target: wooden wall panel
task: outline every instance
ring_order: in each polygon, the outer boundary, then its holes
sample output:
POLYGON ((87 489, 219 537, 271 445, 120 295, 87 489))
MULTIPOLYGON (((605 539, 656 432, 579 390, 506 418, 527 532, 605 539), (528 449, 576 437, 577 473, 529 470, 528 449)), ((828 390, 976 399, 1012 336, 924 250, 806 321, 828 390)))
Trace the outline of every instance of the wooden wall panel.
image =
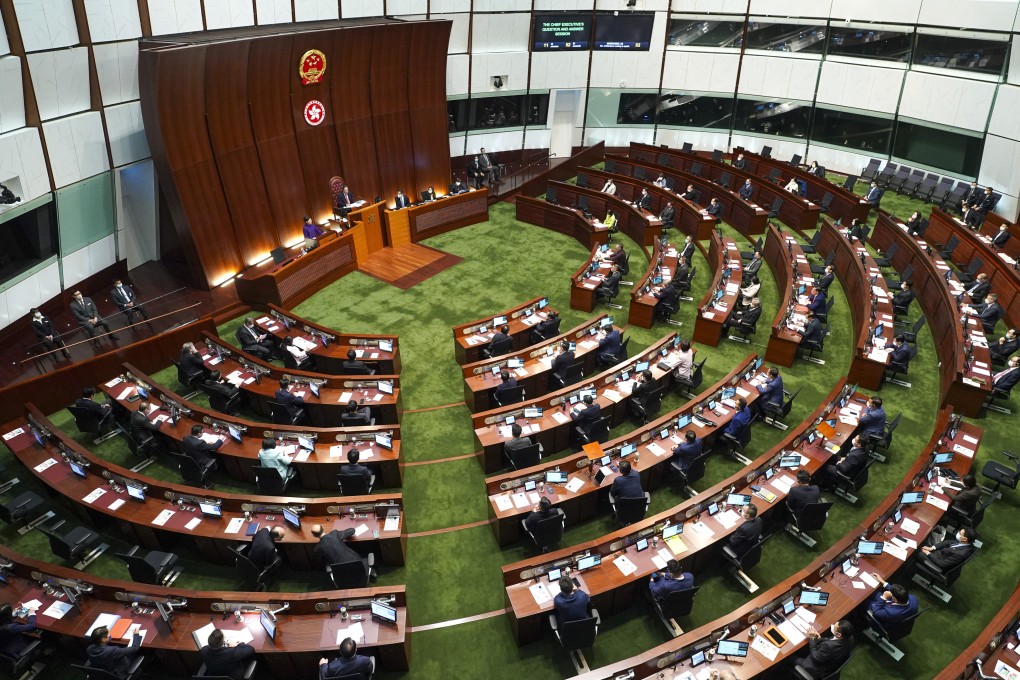
POLYGON ((369 67, 374 27, 367 27, 362 30, 346 32, 336 46, 336 56, 327 72, 331 87, 334 128, 343 171, 342 176, 356 197, 363 198, 371 202, 376 195, 392 200, 381 184, 375 152, 375 133, 372 123, 372 112, 369 79, 364 76, 369 67))
POLYGON ((415 28, 413 24, 390 26, 375 32, 371 53, 372 78, 370 84, 370 92, 376 143, 376 156, 386 196, 393 196, 398 188, 413 196, 417 191, 413 162, 413 146, 411 142, 410 109, 408 94, 408 80, 417 76, 410 63, 410 40, 415 28))
POLYGON ((445 56, 451 25, 446 23, 419 24, 411 38, 408 87, 414 168, 418 191, 433 185, 438 193, 444 194, 450 181, 449 162, 437 163, 436 159, 449 159, 449 141, 446 129, 447 111, 445 90, 446 86, 445 56))

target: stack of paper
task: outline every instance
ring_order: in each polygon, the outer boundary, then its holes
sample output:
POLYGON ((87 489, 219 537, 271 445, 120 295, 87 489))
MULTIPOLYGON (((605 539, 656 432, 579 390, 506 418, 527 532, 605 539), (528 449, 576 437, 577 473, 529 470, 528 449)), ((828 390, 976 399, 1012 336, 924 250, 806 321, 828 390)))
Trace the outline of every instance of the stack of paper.
POLYGON ((513 503, 509 496, 502 494, 498 494, 493 497, 498 510, 502 512, 508 511, 513 508, 513 503))
POLYGON ((542 605, 552 600, 552 598, 545 584, 541 582, 528 587, 537 605, 542 605))
POLYGON ((620 570, 624 576, 628 576, 633 573, 636 572, 637 568, 629 559, 625 554, 613 560, 613 562, 620 570))

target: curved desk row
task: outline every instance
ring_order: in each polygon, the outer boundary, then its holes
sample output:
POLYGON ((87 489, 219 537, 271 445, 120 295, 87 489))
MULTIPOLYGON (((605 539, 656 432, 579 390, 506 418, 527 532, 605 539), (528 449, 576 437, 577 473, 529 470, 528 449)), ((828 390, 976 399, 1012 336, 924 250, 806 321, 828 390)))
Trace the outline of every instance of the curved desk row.
MULTIPOLYGON (((931 439, 905 477, 868 517, 806 567, 732 612, 634 657, 576 676, 582 680, 608 680, 632 672, 635 680, 666 677, 681 678, 686 673, 701 673, 706 667, 693 667, 691 657, 698 652, 713 651, 722 631, 729 630, 727 639, 746 641, 761 645, 749 631, 754 625, 758 634, 774 624, 767 616, 781 610, 784 602, 801 594, 803 584, 829 594, 828 605, 822 608, 812 608, 815 629, 822 631, 860 606, 874 593, 879 584, 869 577, 873 571, 886 580, 893 580, 894 576, 943 516, 949 500, 935 476, 929 483, 925 474, 931 467, 932 452, 958 445, 972 452, 968 455, 958 455, 946 466, 960 476, 968 473, 982 434, 981 430, 965 422, 950 439, 950 412, 942 411, 931 439), (843 565, 857 552, 857 543, 863 537, 870 541, 885 541, 892 549, 880 555, 862 555, 855 570, 844 571, 843 565), (924 491, 925 502, 903 506, 900 501, 902 494, 909 491, 924 491), (903 527, 907 521, 918 524, 913 534, 903 527), (898 534, 914 543, 887 540, 898 534), (897 510, 902 512, 901 520, 894 521, 897 510)), ((771 656, 764 654, 752 645, 746 658, 732 661, 718 656, 710 660, 708 668, 730 669, 741 678, 774 677, 782 670, 780 666, 801 653, 806 643, 803 634, 791 632, 788 643, 775 650, 762 646, 771 656)), ((788 633, 790 626, 785 624, 780 630, 788 633)))
POLYGON ((619 197, 603 193, 596 189, 587 188, 564 182, 549 181, 547 191, 547 200, 554 199, 558 204, 577 207, 582 210, 586 209, 592 214, 604 218, 608 210, 612 210, 617 216, 617 228, 641 246, 651 246, 661 235, 661 222, 656 215, 638 209, 619 197))
POLYGON ((181 541, 195 545, 205 560, 232 565, 236 556, 231 547, 250 540, 245 513, 249 513, 255 525, 284 527, 286 537, 277 545, 287 565, 304 570, 318 565, 314 550, 317 540, 309 533, 312 524, 321 524, 328 530, 354 528, 357 534, 350 544, 361 553, 376 552, 385 565, 403 565, 405 555, 401 494, 307 499, 294 497, 244 496, 161 482, 109 463, 87 451, 64 433, 58 431, 32 404, 25 407, 31 419, 18 424, 26 431, 5 443, 19 461, 56 495, 64 497, 91 527, 114 522, 136 542, 150 549, 171 550, 181 541), (290 526, 280 516, 284 506, 301 516, 301 528, 290 526), (218 505, 223 516, 215 517, 199 512, 198 500, 218 505), (145 489, 143 501, 130 498, 124 486, 125 480, 145 489), (40 447, 27 426, 30 421, 41 427, 44 446, 40 447), (67 464, 70 459, 78 463, 88 476, 81 477, 67 464), (389 507, 394 508, 398 518, 387 525, 386 518, 389 507))
POLYGON ((608 241, 610 229, 594 219, 589 220, 575 207, 553 204, 542 199, 519 195, 515 199, 516 220, 544 227, 553 231, 572 237, 589 250, 608 241))
POLYGON ((792 366, 801 343, 802 334, 790 326, 795 315, 804 313, 805 309, 797 304, 800 287, 804 286, 806 292, 814 282, 810 266, 798 241, 787 234, 783 234, 775 225, 770 224, 762 250, 762 256, 772 272, 780 291, 784 291, 772 328, 766 352, 767 361, 783 366, 792 366))
POLYGON ((179 450, 184 437, 189 436, 193 425, 201 425, 207 433, 227 437, 225 443, 216 452, 225 474, 252 484, 256 483, 252 466, 257 465, 263 438, 271 436, 294 443, 299 436, 314 440, 315 451, 296 450, 294 464, 301 487, 308 490, 336 491, 339 467, 347 462, 346 455, 352 446, 358 446, 362 463, 378 471, 380 487, 401 487, 402 471, 400 464, 400 426, 381 426, 342 428, 284 427, 236 418, 200 407, 161 386, 129 364, 125 364, 126 374, 99 385, 109 402, 126 411, 135 411, 138 407, 138 382, 145 387, 151 403, 160 407, 149 414, 150 420, 165 416, 160 431, 173 448, 179 450), (377 436, 389 437, 392 449, 387 449, 376 442, 377 436), (240 443, 227 434, 231 426, 240 434, 240 443), (170 418, 172 407, 180 413, 176 424, 170 418))
POLYGON ((645 350, 607 370, 585 380, 582 384, 570 386, 535 399, 527 399, 523 402, 471 415, 479 461, 486 473, 492 473, 504 468, 504 445, 511 437, 510 426, 504 423, 508 417, 513 417, 524 429, 525 436, 530 436, 533 443, 541 443, 547 455, 566 449, 570 444, 574 423, 567 408, 572 396, 578 403, 580 393, 589 389, 596 390, 596 402, 601 408, 603 417, 610 416, 610 428, 618 425, 626 418, 632 380, 620 380, 625 373, 630 378, 638 364, 647 361, 655 383, 667 387, 671 380, 671 370, 660 367, 660 362, 670 362, 670 355, 680 340, 676 333, 671 333, 645 350), (534 417, 525 417, 524 409, 540 407, 542 412, 534 417))
POLYGON ((518 351, 533 344, 530 336, 534 327, 547 318, 550 311, 547 297, 541 296, 528 301, 490 317, 455 326, 452 330, 454 338, 457 362, 462 365, 476 362, 482 359, 482 349, 488 348, 492 338, 501 325, 505 324, 509 326, 509 334, 513 341, 512 351, 518 351))
MULTIPOLYGON (((638 596, 638 589, 645 586, 651 573, 662 570, 666 561, 676 558, 682 561, 686 571, 699 573, 718 568, 721 550, 742 519, 733 509, 726 509, 724 502, 730 493, 750 495, 760 517, 778 521, 785 507, 784 501, 793 482, 794 473, 777 468, 781 455, 795 451, 801 455, 801 468, 813 473, 851 441, 856 425, 855 419, 838 419, 834 426, 827 426, 828 439, 822 437, 809 441, 808 434, 816 429, 816 419, 806 421, 769 452, 762 455, 748 467, 675 507, 592 541, 507 565, 502 568, 510 622, 519 645, 540 638, 545 617, 553 608, 554 584, 544 576, 551 569, 576 566, 579 556, 600 554, 602 565, 590 570, 574 573, 602 617, 627 609, 638 596), (680 525, 683 529, 678 536, 639 552, 635 544, 639 539, 656 537, 669 525, 680 525), (749 487, 753 484, 762 490, 756 493, 749 487)), ((823 419, 838 410, 841 399, 852 399, 852 391, 843 380, 828 396, 815 414, 823 419)))
POLYGON ((1018 635, 1020 623, 1020 586, 993 618, 988 625, 964 651, 940 673, 933 680, 979 680, 983 675, 978 673, 977 662, 980 661, 984 677, 1014 677, 1020 670, 1020 639, 1018 635))
POLYGON ((713 231, 708 254, 708 261, 714 272, 714 280, 700 303, 692 341, 713 347, 717 346, 721 338, 723 327, 730 314, 736 309, 740 296, 739 290, 742 276, 742 263, 739 250, 734 240, 727 236, 721 236, 718 231, 713 231))
POLYGON ((655 308, 659 300, 654 296, 667 284, 672 281, 678 265, 680 254, 675 245, 658 240, 654 246, 650 263, 647 270, 640 278, 635 280, 632 288, 628 324, 644 328, 651 328, 655 320, 655 308))
POLYGON ((594 310, 597 300, 596 290, 604 279, 611 274, 611 263, 601 257, 606 251, 602 250, 605 246, 596 245, 592 247, 590 256, 571 276, 570 308, 586 312, 590 312, 594 310))

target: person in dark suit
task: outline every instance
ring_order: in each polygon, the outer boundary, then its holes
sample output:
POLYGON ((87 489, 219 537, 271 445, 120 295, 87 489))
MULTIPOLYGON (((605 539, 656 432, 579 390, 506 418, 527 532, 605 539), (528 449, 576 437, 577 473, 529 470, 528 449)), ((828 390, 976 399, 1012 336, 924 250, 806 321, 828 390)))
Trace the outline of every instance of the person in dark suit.
POLYGON ((601 335, 597 349, 599 362, 603 364, 616 364, 622 348, 622 343, 621 332, 613 326, 608 331, 601 335))
POLYGON ((570 350, 570 341, 564 340, 559 346, 556 354, 551 363, 551 372, 562 379, 565 375, 566 369, 575 362, 575 353, 570 350))
POLYGON ((559 314, 554 310, 550 310, 546 318, 540 321, 532 329, 530 335, 533 344, 536 344, 555 335, 554 331, 558 328, 560 321, 559 314))
POLYGON ((944 490, 950 498, 952 508, 960 513, 969 516, 975 512, 981 499, 981 490, 973 474, 967 474, 962 479, 963 489, 956 491, 946 488, 944 490))
POLYGON ((985 215, 990 212, 996 203, 996 199, 992 187, 986 187, 984 192, 975 206, 982 215, 985 215))
POLYGON ((590 394, 584 396, 581 403, 576 407, 570 411, 570 417, 583 432, 587 435, 590 429, 599 418, 601 414, 601 407, 590 394))
POLYGON ((203 431, 203 427, 199 423, 192 426, 190 435, 183 438, 182 445, 182 452, 203 468, 215 468, 217 465, 217 458, 212 454, 224 444, 224 440, 221 436, 215 444, 208 442, 201 438, 203 431))
POLYGON ((784 396, 784 386, 782 377, 778 369, 774 366, 769 368, 767 378, 763 384, 756 384, 756 388, 759 393, 759 398, 756 402, 760 413, 766 403, 771 404, 776 407, 782 407, 784 396))
POLYGON ((1010 233, 1006 224, 1001 224, 999 230, 993 238, 992 241, 992 245, 998 248, 1003 249, 1005 245, 1010 239, 1010 233))
POLYGON ((642 188, 640 194, 634 202, 635 207, 644 210, 651 210, 652 200, 646 189, 642 188))
POLYGON ((322 525, 316 524, 311 527, 311 532, 313 536, 319 539, 314 551, 322 565, 327 566, 334 564, 341 564, 360 560, 361 556, 347 544, 347 540, 354 535, 354 528, 349 528, 342 531, 336 529, 325 534, 322 525))
POLYGON ((873 209, 878 209, 884 192, 878 187, 877 182, 873 181, 872 180, 870 188, 864 199, 870 204, 873 209))
POLYGON ((496 170, 495 166, 490 156, 486 151, 484 147, 482 147, 479 152, 478 159, 479 166, 491 186, 496 184, 497 182, 495 170, 496 170))
POLYGON ((807 171, 818 177, 825 178, 825 168, 818 165, 816 161, 812 161, 807 171))
POLYGON ((185 342, 182 347, 178 362, 183 372, 190 376, 198 375, 207 376, 209 372, 205 365, 201 355, 193 342, 185 342))
POLYGON ((406 208, 411 206, 411 200, 404 194, 402 190, 398 190, 394 200, 394 209, 397 210, 406 208))
POLYGON ((881 583, 882 588, 874 593, 868 602, 867 609, 878 623, 886 628, 902 622, 917 614, 918 610, 918 600, 916 596, 909 594, 906 588, 898 584, 890 584, 878 574, 873 572, 871 576, 881 583))
POLYGON ((905 369, 909 367, 909 363, 911 358, 910 346, 906 343, 904 335, 901 334, 894 337, 893 342, 893 350, 890 356, 890 364, 894 364, 901 366, 905 369))
POLYGON ((427 190, 421 192, 421 197, 423 202, 435 201, 437 198, 434 188, 430 186, 427 190))
POLYGON ((688 261, 682 257, 678 257, 675 271, 671 281, 678 290, 683 289, 690 289, 687 280, 690 274, 690 269, 688 261))
POLYGON ((965 289, 964 293, 969 297, 972 302, 981 302, 990 291, 991 287, 989 282, 987 273, 982 272, 977 274, 973 282, 965 289))
POLYGON ((319 676, 320 680, 330 677, 343 676, 357 676, 359 673, 362 680, 367 680, 372 673, 373 665, 369 657, 357 654, 357 644, 352 638, 348 637, 341 641, 339 648, 339 656, 330 661, 322 657, 319 662, 319 676))
POLYGON ((345 407, 345 410, 341 417, 341 425, 345 427, 350 426, 367 426, 371 424, 371 411, 369 406, 360 406, 358 402, 354 399, 350 399, 345 407))
POLYGON ((831 265, 826 266, 822 276, 815 280, 813 285, 821 291, 826 293, 834 280, 834 266, 830 264, 831 265))
POLYGON ((336 203, 337 211, 346 222, 346 216, 352 209, 352 205, 357 201, 351 192, 348 185, 344 185, 337 197, 336 203))
POLYGON ((1009 357, 1020 348, 1020 339, 1016 329, 1011 328, 993 344, 989 345, 989 351, 992 361, 996 363, 1006 363, 1009 357))
POLYGON ((746 201, 750 201, 752 197, 754 189, 750 179, 745 179, 744 184, 738 189, 738 194, 742 199, 746 201))
POLYGON ((653 294, 657 301, 654 310, 657 319, 664 315, 666 309, 676 309, 679 302, 680 294, 676 288, 674 283, 677 279, 673 279, 661 289, 653 294))
POLYGON ((150 407, 150 403, 146 400, 139 401, 138 409, 131 413, 129 420, 129 426, 132 438, 137 442, 144 442, 154 435, 148 433, 154 433, 160 431, 160 425, 149 420, 148 415, 150 407))
POLYGON ((744 506, 741 512, 744 522, 729 536, 728 545, 739 559, 757 543, 760 538, 763 525, 762 519, 757 517, 757 508, 753 503, 744 506))
POLYGON ((612 265, 622 265, 626 260, 627 256, 624 247, 622 243, 618 243, 613 247, 600 256, 600 260, 608 262, 612 265))
POLYGON ((15 622, 13 614, 13 607, 5 602, 0 608, 0 653, 15 660, 20 659, 33 638, 26 634, 34 633, 37 629, 36 624, 36 615, 39 605, 29 606, 27 617, 24 623, 15 622))
POLYGON ((70 355, 65 344, 53 327, 51 320, 43 315, 41 311, 37 308, 31 308, 31 324, 36 337, 41 343, 46 350, 53 350, 60 347, 64 358, 70 359, 70 355))
POLYGON ((920 235, 922 221, 922 217, 918 211, 914 211, 906 223, 907 231, 908 235, 920 235))
POLYGON ((529 531, 533 532, 539 523, 546 518, 559 515, 553 511, 553 507, 552 503, 548 497, 542 496, 537 504, 524 521, 525 526, 529 531))
POLYGON ((658 601, 665 600, 668 595, 673 592, 688 590, 694 588, 695 583, 693 574, 684 571, 681 563, 677 560, 671 558, 666 565, 666 570, 653 573, 649 584, 649 590, 652 598, 658 601))
POLYGON ((859 432, 866 437, 870 435, 880 435, 884 433, 886 422, 886 415, 883 406, 883 402, 881 398, 876 396, 870 399, 859 420, 859 432))
POLYGON ((725 333, 731 328, 743 325, 754 327, 760 317, 762 311, 760 299, 757 296, 751 299, 750 306, 744 310, 732 310, 722 328, 722 332, 725 333))
POLYGON ((370 371, 370 370, 366 363, 357 357, 357 351, 353 349, 349 349, 347 352, 347 360, 343 362, 343 369, 344 373, 353 374, 365 374, 370 371))
POLYGON ((116 279, 111 294, 112 299, 120 311, 124 312, 127 317, 128 324, 132 323, 135 314, 139 314, 144 320, 148 320, 148 316, 143 305, 138 303, 136 294, 130 286, 123 283, 120 279, 116 279))
POLYGON ((982 324, 986 334, 994 333, 994 329, 998 322, 1004 315, 1004 311, 1002 307, 998 302, 998 295, 995 293, 990 293, 984 297, 984 303, 980 304, 972 304, 963 308, 966 312, 977 317, 982 324))
POLYGON ((366 484, 370 483, 372 475, 371 471, 367 466, 360 464, 360 453, 357 449, 352 447, 347 454, 348 463, 341 466, 340 470, 341 474, 358 474, 362 476, 366 484))
POLYGON ((693 461, 702 455, 703 449, 703 441, 696 434, 693 430, 687 430, 684 434, 684 440, 673 449, 673 453, 672 460, 678 463, 681 469, 685 472, 693 461))
POLYGON ((631 391, 629 403, 629 409, 632 416, 637 419, 641 418, 641 409, 643 409, 649 397, 658 387, 654 380, 650 370, 646 370, 636 375, 631 391))
POLYGON ((998 390, 1009 392, 1012 388, 1020 379, 1020 357, 1015 356, 1010 358, 1005 369, 997 373, 992 376, 992 386, 998 390))
POLYGON ((221 373, 216 370, 211 370, 203 383, 204 387, 210 392, 223 398, 229 402, 234 401, 240 398, 240 389, 228 381, 222 378, 221 373))
POLYGON ((725 429, 723 433, 737 436, 750 424, 752 417, 752 412, 744 398, 738 397, 736 400, 736 407, 734 415, 725 429))
POLYGON ((121 678, 126 678, 135 657, 141 653, 141 646, 122 647, 109 645, 109 629, 102 625, 91 632, 90 639, 91 643, 85 651, 91 666, 98 669, 108 671, 121 678))
POLYGON ((798 514, 806 508, 810 504, 818 502, 821 493, 819 487, 812 483, 811 474, 805 470, 798 470, 796 477, 796 484, 791 488, 787 498, 787 505, 790 511, 794 514, 798 514))
POLYGON ((688 184, 684 192, 679 194, 680 198, 685 200, 689 202, 694 202, 698 197, 698 193, 692 184, 688 184))
POLYGON ((213 676, 226 676, 236 680, 242 680, 247 662, 255 656, 255 649, 247 643, 240 643, 235 646, 230 646, 226 643, 222 629, 215 628, 209 635, 207 644, 200 651, 200 656, 206 669, 206 675, 213 676))
POLYGON ((109 403, 98 404, 95 400, 95 396, 97 391, 95 387, 89 386, 82 389, 82 396, 75 401, 74 405, 79 408, 89 411, 96 419, 105 424, 112 416, 112 405, 109 403))
POLYGON ((692 263, 695 250, 695 246, 691 235, 686 235, 684 246, 679 255, 684 258, 688 263, 692 263))
POLYGON ((961 215, 961 220, 970 230, 975 231, 979 230, 984 220, 984 216, 976 207, 970 206, 965 206, 961 215))
POLYGON ((455 178, 454 183, 450 184, 448 188, 448 195, 455 195, 466 192, 469 190, 467 186, 461 182, 459 178, 455 178))
POLYGON ((805 315, 806 321, 801 332, 802 338, 802 343, 822 343, 824 330, 820 321, 815 316, 813 312, 808 311, 805 315))
POLYGON ((817 315, 825 312, 826 296, 818 287, 814 286, 811 289, 808 301, 807 308, 817 315))
POLYGON ((982 192, 976 181, 972 181, 969 187, 965 191, 962 196, 958 207, 962 211, 964 207, 977 205, 980 199, 982 192))
POLYGON ((978 538, 976 530, 972 528, 961 527, 957 532, 954 538, 941 541, 932 545, 924 545, 921 550, 926 560, 944 572, 948 571, 963 563, 975 550, 973 543, 978 538))
POLYGON ((478 156, 476 155, 468 164, 466 170, 469 178, 473 181, 475 189, 480 189, 484 182, 485 174, 483 170, 478 156))
POLYGON ((817 481, 820 486, 829 489, 834 488, 839 478, 836 472, 852 480, 865 466, 869 458, 869 454, 865 446, 863 437, 858 435, 852 441, 852 447, 845 456, 841 456, 835 461, 831 460, 817 472, 817 481))
POLYGON ((569 576, 563 575, 560 580, 560 593, 554 597, 554 608, 557 620, 560 624, 588 618, 590 597, 584 591, 575 588, 573 581, 569 576))
POLYGON ((534 444, 529 437, 522 437, 523 430, 520 424, 515 422, 511 426, 511 439, 504 443, 504 448, 507 453, 532 446, 534 444))
POLYGON ((279 381, 280 388, 274 392, 274 400, 284 406, 293 420, 297 421, 304 415, 304 411, 303 407, 305 403, 303 397, 292 394, 289 390, 290 382, 285 379, 279 381))
POLYGON ((900 287, 901 290, 893 295, 892 300, 893 305, 898 307, 909 308, 911 302, 915 299, 916 295, 912 281, 902 281, 900 287))
POLYGON ((268 360, 272 357, 272 352, 275 346, 275 342, 271 335, 263 332, 256 326, 252 317, 246 317, 243 324, 235 333, 235 336, 244 351, 257 357, 264 360, 268 360))
POLYGON ((660 213, 659 218, 663 224, 663 229, 673 228, 675 219, 675 209, 670 201, 668 200, 660 213))
POLYGON ((748 166, 747 160, 744 157, 743 153, 738 153, 737 157, 733 160, 732 165, 735 169, 740 170, 746 170, 748 166))
POLYGON ((509 334, 510 329, 508 324, 504 324, 495 330, 493 335, 489 343, 489 348, 491 353, 493 347, 499 348, 504 346, 506 350, 493 353, 494 357, 509 352, 512 347, 512 338, 509 334))
POLYGON ((494 388, 494 394, 497 399, 501 399, 506 391, 517 387, 517 380, 507 371, 505 370, 500 373, 501 383, 494 388))
POLYGON ((269 566, 276 560, 278 553, 276 546, 285 536, 285 530, 282 526, 261 527, 251 539, 251 544, 247 554, 249 560, 261 571, 269 566))
POLYGON ((830 626, 831 638, 824 638, 813 628, 808 629, 807 634, 809 641, 809 651, 807 656, 799 659, 796 663, 813 678, 817 680, 827 677, 838 669, 848 659, 854 648, 853 627, 849 621, 841 620, 830 626))
POLYGON ((722 220, 723 206, 714 196, 706 208, 706 212, 718 222, 722 220))
POLYGON ((107 322, 100 317, 96 305, 90 298, 84 297, 80 291, 75 290, 69 306, 72 314, 82 328, 84 328, 96 347, 100 347, 100 342, 96 335, 96 328, 102 328, 109 336, 111 340, 117 340, 118 336, 114 335, 107 322))
POLYGON ((757 275, 763 264, 761 251, 755 250, 751 259, 743 269, 742 276, 745 282, 757 275))

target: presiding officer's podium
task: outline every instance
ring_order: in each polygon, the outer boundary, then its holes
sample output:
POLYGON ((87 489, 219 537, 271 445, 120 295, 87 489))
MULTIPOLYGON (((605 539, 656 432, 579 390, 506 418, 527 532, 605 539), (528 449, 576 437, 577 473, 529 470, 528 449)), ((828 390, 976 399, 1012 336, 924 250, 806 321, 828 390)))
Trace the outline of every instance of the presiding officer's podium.
POLYGON ((392 247, 413 243, 465 226, 488 220, 488 189, 476 189, 399 210, 386 210, 385 215, 387 244, 392 247))

